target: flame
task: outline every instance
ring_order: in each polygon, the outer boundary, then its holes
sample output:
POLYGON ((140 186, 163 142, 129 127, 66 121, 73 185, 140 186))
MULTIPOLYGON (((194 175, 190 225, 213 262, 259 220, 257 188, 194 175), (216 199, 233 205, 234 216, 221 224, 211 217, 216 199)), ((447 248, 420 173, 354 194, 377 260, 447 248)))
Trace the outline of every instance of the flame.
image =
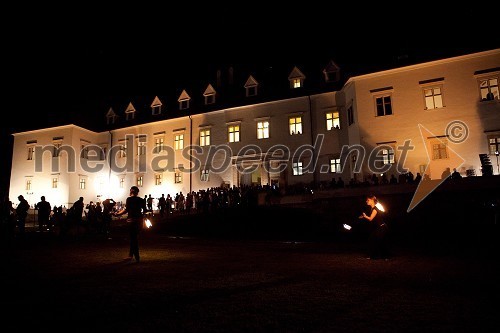
POLYGON ((349 230, 351 230, 352 227, 351 226, 347 224, 343 224, 344 229, 349 230))
POLYGON ((375 206, 376 208, 382 212, 385 212, 385 210, 381 203, 379 201, 375 206))
POLYGON ((150 220, 148 219, 146 219, 145 222, 147 228, 153 227, 152 226, 152 224, 150 220))

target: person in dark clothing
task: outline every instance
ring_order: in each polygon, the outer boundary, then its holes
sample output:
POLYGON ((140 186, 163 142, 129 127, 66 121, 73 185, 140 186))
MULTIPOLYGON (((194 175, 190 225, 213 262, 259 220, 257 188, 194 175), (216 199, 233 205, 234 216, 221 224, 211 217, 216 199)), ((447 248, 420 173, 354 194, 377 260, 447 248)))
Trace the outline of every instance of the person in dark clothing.
POLYGON ((22 196, 24 195, 19 195, 18 198, 19 202, 16 208, 16 214, 18 225, 19 231, 19 235, 24 238, 26 220, 30 206, 26 199, 22 196))
POLYGON ((138 196, 139 190, 138 186, 132 186, 130 189, 130 196, 126 199, 125 207, 115 214, 115 216, 119 216, 125 214, 123 213, 128 213, 127 222, 129 229, 130 247, 129 252, 129 256, 123 259, 128 261, 132 260, 135 256, 136 263, 140 261, 139 247, 138 242, 138 236, 143 227, 143 216, 147 210, 146 205, 146 201, 142 198, 138 196))
POLYGON ((82 224, 82 219, 84 207, 84 198, 82 197, 80 197, 73 205, 72 207, 74 212, 74 220, 77 225, 78 226, 82 224))
POLYGON ((51 230, 52 229, 50 225, 49 220, 51 212, 51 207, 50 202, 46 201, 45 196, 41 196, 41 201, 36 204, 34 208, 38 210, 38 218, 39 232, 43 232, 43 225, 46 225, 49 230, 51 230))
POLYGON ((102 203, 103 208, 102 210, 102 214, 103 232, 107 235, 109 235, 111 230, 112 214, 116 203, 113 199, 109 198, 106 198, 102 203))
POLYGON ((159 199, 158 198, 158 202, 159 212, 161 217, 164 217, 166 211, 167 203, 166 199, 163 193, 159 199))
POLYGON ((15 222, 16 222, 14 218, 15 210, 12 203, 6 195, 0 205, 0 222, 2 226, 2 235, 6 237, 2 239, 1 243, 9 245, 14 238, 15 234, 15 222))
POLYGON ((370 259, 389 259, 389 253, 387 239, 388 228, 383 218, 381 210, 376 206, 378 201, 375 195, 368 195, 366 198, 366 204, 368 207, 368 212, 363 212, 359 218, 369 221, 371 226, 370 227, 371 231, 369 237, 369 244, 368 253, 370 259))

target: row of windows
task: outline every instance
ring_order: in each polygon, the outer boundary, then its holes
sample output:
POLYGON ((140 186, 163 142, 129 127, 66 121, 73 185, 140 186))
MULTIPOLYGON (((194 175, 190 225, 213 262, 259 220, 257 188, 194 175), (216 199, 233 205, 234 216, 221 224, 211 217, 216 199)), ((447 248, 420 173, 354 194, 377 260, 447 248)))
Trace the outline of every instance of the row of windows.
MULTIPOLYGON (((439 140, 438 141, 431 143, 432 153, 432 159, 435 160, 444 159, 448 158, 447 145, 445 141, 439 140)), ((379 154, 381 158, 381 164, 395 164, 395 156, 394 147, 384 144, 379 154)), ((340 158, 330 158, 330 173, 342 173, 341 161, 340 158)), ((295 176, 300 176, 304 174, 303 165, 303 161, 292 162, 292 174, 295 176)), ((489 139, 490 147, 490 153, 498 152, 500 147, 500 137, 494 137, 489 139)), ((177 170, 174 174, 174 184, 180 184, 183 182, 183 173, 177 170)), ((202 169, 200 172, 200 181, 209 181, 209 169, 202 169)), ((87 183, 87 177, 80 177, 79 182, 79 189, 86 189, 87 183)), ((163 174, 157 173, 155 176, 155 185, 162 185, 163 181, 163 174)), ((144 176, 141 175, 136 177, 136 185, 142 188, 144 180, 144 176)), ((26 190, 29 191, 32 189, 32 179, 26 179, 26 190)), ((56 176, 52 180, 52 188, 57 188, 59 180, 56 176)), ((119 183, 120 188, 124 188, 125 182, 125 178, 121 177, 119 183)), ((356 161, 356 155, 351 156, 354 164, 356 161)))
MULTIPOLYGON (((424 81, 421 81, 423 93, 424 108, 427 110, 442 108, 444 107, 443 94, 443 84, 428 85, 429 82, 439 82, 445 80, 442 78, 424 81)), ((498 76, 491 76, 478 79, 480 98, 481 101, 500 100, 499 86, 498 82, 499 80, 498 76)), ((376 116, 384 116, 393 114, 391 94, 385 94, 375 97, 375 106, 376 116)), ((253 96, 257 95, 257 84, 252 84, 244 87, 246 88, 246 96, 253 96)), ((303 78, 295 78, 291 80, 291 88, 299 88, 303 86, 303 78)), ((215 104, 215 90, 209 94, 205 94, 205 104, 215 104)), ((188 95, 186 98, 179 101, 179 109, 183 110, 189 108, 190 99, 188 95)), ((132 120, 135 116, 135 109, 126 110, 126 120, 132 120)), ((161 114, 161 105, 154 105, 152 108, 152 114, 157 115, 161 114)), ((108 116, 108 123, 114 122, 115 114, 108 116)), ((351 120, 350 124, 354 123, 351 120)))
MULTIPOLYGON (((299 135, 303 133, 303 121, 302 116, 289 117, 289 135, 299 135)), ((340 129, 339 112, 327 112, 325 116, 326 120, 326 130, 340 129)), ((240 124, 232 124, 227 126, 228 142, 232 143, 241 141, 240 124)), ((268 120, 257 122, 257 139, 266 139, 270 137, 270 124, 268 120)), ((207 146, 211 145, 211 128, 202 128, 199 133, 199 142, 200 146, 207 146)), ((174 134, 174 150, 182 150, 184 147, 184 134, 174 134)), ((154 141, 155 151, 160 152, 165 144, 165 140, 163 136, 155 136, 154 141)), ((62 141, 53 142, 53 157, 58 157, 61 151, 62 141)), ((142 155, 146 154, 146 142, 140 139, 137 144, 138 151, 138 155, 142 155)), ((81 144, 81 149, 80 156, 87 159, 89 155, 89 147, 85 144, 81 144)), ((33 160, 35 148, 34 144, 29 144, 27 160, 33 160)), ((125 141, 122 141, 119 156, 126 157, 126 150, 127 146, 125 141)), ((105 160, 106 149, 104 148, 99 153, 100 160, 105 160)))
MULTIPOLYGON (((423 87, 423 96, 425 108, 427 110, 443 108, 445 106, 443 98, 443 84, 433 85, 423 87)), ((478 80, 481 101, 499 100, 499 94, 498 77, 491 77, 478 80)), ((392 97, 392 93, 387 93, 374 96, 375 106, 375 112, 376 116, 385 116, 393 114, 392 97)), ((437 79, 438 81, 442 81, 442 79, 437 79)), ((350 125, 353 122, 349 122, 350 125)))

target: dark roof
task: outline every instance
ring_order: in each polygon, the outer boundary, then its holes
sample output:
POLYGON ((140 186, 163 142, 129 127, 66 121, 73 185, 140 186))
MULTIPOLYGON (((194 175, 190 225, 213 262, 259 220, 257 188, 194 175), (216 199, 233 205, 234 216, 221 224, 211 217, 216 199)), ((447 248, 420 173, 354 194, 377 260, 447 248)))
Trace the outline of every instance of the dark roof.
POLYGON ((98 131, 108 130, 161 120, 202 113, 233 107, 266 102, 302 96, 324 92, 340 90, 345 82, 341 69, 339 80, 335 82, 326 82, 324 72, 330 60, 326 60, 321 66, 312 66, 306 63, 282 63, 278 65, 261 66, 244 64, 213 66, 204 80, 196 79, 170 90, 163 90, 161 86, 153 89, 148 93, 140 95, 113 96, 108 105, 102 105, 101 115, 99 119, 84 117, 75 123, 81 126, 98 131), (300 88, 292 89, 288 77, 295 66, 305 75, 304 86, 300 88), (256 96, 246 96, 245 83, 251 74, 258 84, 258 92, 256 96), (209 84, 213 85, 216 92, 216 100, 214 104, 205 105, 205 98, 203 94, 209 84), (179 104, 178 99, 184 89, 191 97, 189 109, 179 110, 179 104), (161 115, 152 115, 151 104, 156 96, 160 99, 163 105, 161 115), (126 120, 125 112, 130 102, 136 109, 134 120, 126 120), (113 125, 107 125, 106 115, 111 107, 118 117, 113 125))
MULTIPOLYGON (((167 64, 162 68, 155 68, 159 72, 158 79, 152 80, 142 76, 133 83, 136 74, 132 73, 130 86, 126 73, 118 77, 127 83, 115 87, 110 84, 105 86, 107 90, 104 97, 92 94, 75 94, 76 98, 72 100, 70 107, 54 106, 55 110, 62 108, 50 120, 44 123, 44 128, 71 123, 96 131, 102 131, 188 115, 201 113, 233 107, 314 94, 323 92, 340 90, 348 78, 355 76, 436 60, 488 50, 493 48, 470 48, 465 47, 421 52, 415 45, 415 49, 399 50, 399 53, 390 55, 376 50, 369 54, 343 51, 324 59, 298 59, 294 62, 276 59, 263 63, 257 63, 246 61, 231 64, 213 62, 209 65, 201 68, 193 68, 188 72, 179 74, 179 69, 175 69, 175 76, 167 64), (306 76, 304 87, 297 89, 291 89, 288 77, 295 66, 306 76), (339 82, 325 82, 324 69, 328 67, 331 60, 340 68, 339 82), (244 84, 251 74, 258 83, 258 96, 246 97, 244 84), (205 106, 203 93, 209 83, 217 92, 215 104, 205 106), (191 96, 190 108, 186 110, 179 110, 178 99, 183 89, 191 96), (156 96, 163 102, 163 110, 161 115, 153 116, 151 110, 151 104, 156 96), (134 121, 125 121, 125 110, 131 101, 137 111, 134 121), (119 117, 113 126, 107 126, 106 115, 110 107, 119 117), (233 67, 233 78, 231 84, 228 69, 233 67), (217 71, 220 71, 220 81, 217 80, 217 71)), ((41 125, 35 122, 31 127, 41 125)), ((150 71, 145 74, 151 76, 150 71)), ((121 80, 109 80, 115 82, 121 80)))

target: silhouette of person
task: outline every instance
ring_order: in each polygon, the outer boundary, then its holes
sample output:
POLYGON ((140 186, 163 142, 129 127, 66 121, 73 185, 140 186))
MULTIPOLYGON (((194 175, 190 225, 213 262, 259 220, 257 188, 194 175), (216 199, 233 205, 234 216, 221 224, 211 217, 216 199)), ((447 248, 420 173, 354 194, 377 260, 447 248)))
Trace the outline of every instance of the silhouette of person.
POLYGON ((167 204, 166 199, 163 193, 160 198, 158 200, 158 205, 161 218, 162 217, 165 215, 166 208, 167 204))
POLYGON ((456 170, 456 167, 455 169, 454 167, 453 172, 451 175, 451 179, 456 180, 461 179, 462 177, 460 173, 456 170))
POLYGON ((24 238, 25 230, 25 226, 26 220, 30 206, 26 199, 22 196, 24 195, 19 195, 18 198, 19 202, 16 208, 16 213, 19 231, 20 236, 24 238))
POLYGON ((109 198, 106 198, 102 203, 103 208, 102 210, 102 214, 103 232, 108 235, 109 235, 111 230, 112 214, 114 208, 116 204, 116 203, 113 199, 109 198))
POLYGON ((45 196, 41 196, 41 201, 40 201, 35 205, 35 209, 38 209, 38 218, 39 232, 43 232, 43 225, 46 225, 49 229, 50 230, 51 228, 49 222, 50 215, 51 211, 51 207, 50 202, 46 201, 45 196))
POLYGON ((368 213, 363 212, 359 218, 369 221, 371 225, 371 230, 369 238, 368 254, 370 259, 389 259, 389 254, 387 240, 388 227, 384 220, 382 216, 383 213, 375 206, 378 202, 376 196, 371 194, 366 197, 366 204, 368 207, 368 213))
POLYGON ((442 172, 441 177, 441 179, 449 179, 451 175, 451 172, 449 167, 448 167, 442 172))
POLYGON ((149 194, 149 197, 147 199, 147 207, 148 211, 152 212, 153 210, 153 199, 151 194, 149 194))
POLYGON ((82 218, 84 207, 84 198, 82 197, 80 197, 72 206, 74 214, 74 220, 78 227, 82 222, 82 218))
POLYGON ((126 200, 125 207, 115 214, 115 216, 120 216, 127 212, 127 222, 129 230, 130 246, 129 252, 129 256, 123 259, 130 261, 135 257, 136 262, 140 261, 139 247, 138 240, 138 236, 143 227, 143 216, 147 211, 146 205, 146 201, 142 198, 138 196, 139 190, 138 186, 132 186, 130 189, 130 196, 126 200))
POLYGON ((14 218, 15 210, 13 207, 12 202, 10 201, 8 196, 5 196, 0 204, 1 204, 0 209, 0 218, 1 218, 0 222, 3 228, 2 232, 5 231, 6 240, 6 244, 10 244, 14 238, 15 234, 15 222, 14 218))
POLYGON ((422 179, 422 177, 420 173, 418 171, 414 180, 414 182, 418 184, 422 179))

